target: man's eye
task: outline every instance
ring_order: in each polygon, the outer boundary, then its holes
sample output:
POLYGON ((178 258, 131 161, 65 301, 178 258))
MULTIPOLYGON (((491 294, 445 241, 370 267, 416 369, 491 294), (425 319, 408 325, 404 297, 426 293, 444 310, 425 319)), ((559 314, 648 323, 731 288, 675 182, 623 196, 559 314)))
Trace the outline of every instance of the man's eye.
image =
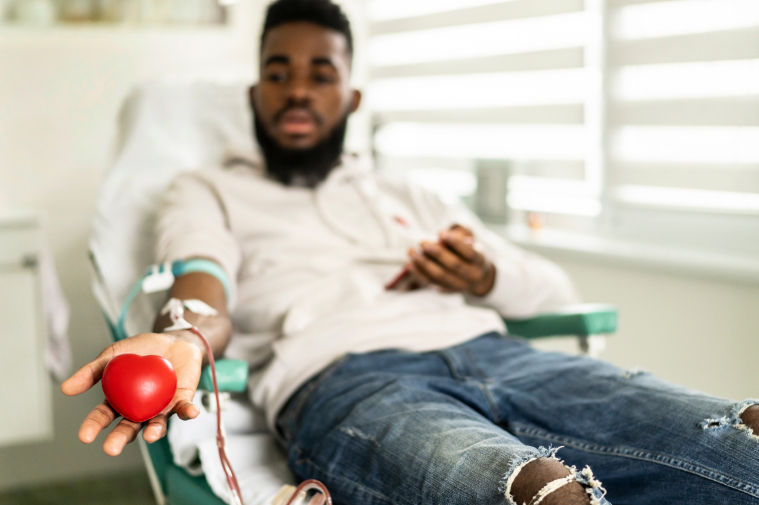
POLYGON ((281 73, 276 73, 268 74, 266 78, 267 81, 272 82, 279 83, 283 82, 287 79, 287 75, 283 72, 279 72, 281 73))
POLYGON ((318 74, 313 76, 313 79, 316 83, 321 84, 330 84, 334 82, 334 78, 331 76, 318 74))

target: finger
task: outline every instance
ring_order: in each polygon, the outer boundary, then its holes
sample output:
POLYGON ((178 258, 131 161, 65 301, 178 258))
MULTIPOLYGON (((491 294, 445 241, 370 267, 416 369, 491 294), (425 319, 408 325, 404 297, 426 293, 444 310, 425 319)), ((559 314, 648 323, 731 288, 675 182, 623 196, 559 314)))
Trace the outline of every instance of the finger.
POLYGON ((194 390, 183 388, 177 390, 174 398, 170 404, 165 410, 154 417, 147 422, 143 431, 143 439, 149 443, 153 443, 166 435, 168 420, 171 415, 175 413, 183 420, 193 419, 199 415, 199 409, 194 405, 190 401, 194 395, 194 390))
POLYGON ((190 389, 183 388, 177 390, 174 401, 173 411, 183 420, 187 420, 196 418, 200 412, 197 406, 196 406, 191 402, 194 396, 195 390, 194 388, 190 389))
POLYGON ((425 273, 417 268, 412 261, 408 265, 409 271, 413 277, 414 282, 420 283, 426 286, 432 284, 432 280, 425 275, 425 273))
POLYGON ((97 406, 88 414, 80 427, 78 435, 80 440, 84 443, 91 443, 101 431, 111 424, 118 415, 112 408, 106 400, 97 406))
POLYGON ((444 288, 454 291, 461 291, 466 289, 468 284, 464 279, 453 275, 445 270, 438 264, 419 253, 412 250, 410 253, 414 267, 433 283, 444 288))
POLYGON ((440 238, 443 244, 449 248, 458 255, 468 262, 477 265, 484 265, 486 261, 485 257, 475 247, 473 237, 463 236, 453 232, 445 231, 440 233, 440 238))
POLYGON ((61 391, 68 396, 72 396, 83 393, 89 389, 99 381, 106 365, 115 355, 113 347, 115 345, 110 345, 101 352, 96 359, 83 366, 73 375, 61 384, 61 391))
POLYGON ((414 290, 423 288, 430 285, 430 281, 426 278, 419 274, 416 270, 412 268, 411 264, 407 264, 405 267, 409 272, 407 283, 409 290, 414 290))
POLYGON ((472 237, 474 236, 472 231, 468 228, 456 223, 450 226, 449 230, 459 233, 465 236, 472 237))
POLYGON ((112 431, 108 435, 103 446, 105 453, 111 456, 116 456, 120 454, 125 446, 135 440, 136 437, 142 427, 141 423, 137 423, 123 418, 112 431))
POLYGON ((147 422, 143 431, 143 439, 149 443, 153 443, 166 435, 169 414, 161 413, 149 420, 147 422))
POLYGON ((469 283, 479 281, 483 275, 483 267, 466 261, 443 245, 429 242, 422 242, 421 247, 425 254, 427 256, 435 261, 445 269, 464 279, 469 283))

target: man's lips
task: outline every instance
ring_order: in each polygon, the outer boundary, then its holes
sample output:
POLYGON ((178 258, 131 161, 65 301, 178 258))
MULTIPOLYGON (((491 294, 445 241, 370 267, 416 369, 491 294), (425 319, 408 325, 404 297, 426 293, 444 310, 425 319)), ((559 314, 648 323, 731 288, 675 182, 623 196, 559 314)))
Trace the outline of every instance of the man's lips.
POLYGON ((304 109, 290 109, 284 113, 278 121, 281 129, 284 133, 298 135, 308 134, 312 132, 316 129, 317 124, 315 119, 311 113, 304 109))

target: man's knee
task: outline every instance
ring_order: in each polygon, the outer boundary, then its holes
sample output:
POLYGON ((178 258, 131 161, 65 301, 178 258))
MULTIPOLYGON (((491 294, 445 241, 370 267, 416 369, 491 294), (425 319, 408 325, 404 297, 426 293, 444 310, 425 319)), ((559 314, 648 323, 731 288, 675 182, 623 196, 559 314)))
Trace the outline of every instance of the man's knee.
POLYGON ((744 425, 748 428, 752 430, 753 434, 759 436, 759 405, 752 405, 745 410, 739 415, 744 425))
MULTIPOLYGON (((540 458, 527 463, 515 478, 510 491, 512 499, 519 505, 532 502, 535 498, 549 483, 563 479, 570 475, 571 471, 558 460, 550 458, 540 458)), ((540 503, 546 505, 571 505, 590 504, 590 497, 580 483, 572 481, 547 494, 540 503)))

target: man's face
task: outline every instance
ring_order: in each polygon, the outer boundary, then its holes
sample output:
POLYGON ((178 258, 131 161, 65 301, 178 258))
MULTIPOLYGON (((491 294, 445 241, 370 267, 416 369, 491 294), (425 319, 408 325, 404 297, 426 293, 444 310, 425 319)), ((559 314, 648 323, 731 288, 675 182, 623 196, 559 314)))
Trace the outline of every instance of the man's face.
POLYGON ((251 88, 251 100, 258 121, 265 128, 266 132, 281 148, 295 150, 307 150, 327 139, 333 131, 345 118, 347 113, 355 111, 360 103, 360 92, 350 89, 350 58, 347 51, 347 42, 343 34, 310 22, 291 22, 274 27, 267 33, 262 46, 260 83, 251 88))

